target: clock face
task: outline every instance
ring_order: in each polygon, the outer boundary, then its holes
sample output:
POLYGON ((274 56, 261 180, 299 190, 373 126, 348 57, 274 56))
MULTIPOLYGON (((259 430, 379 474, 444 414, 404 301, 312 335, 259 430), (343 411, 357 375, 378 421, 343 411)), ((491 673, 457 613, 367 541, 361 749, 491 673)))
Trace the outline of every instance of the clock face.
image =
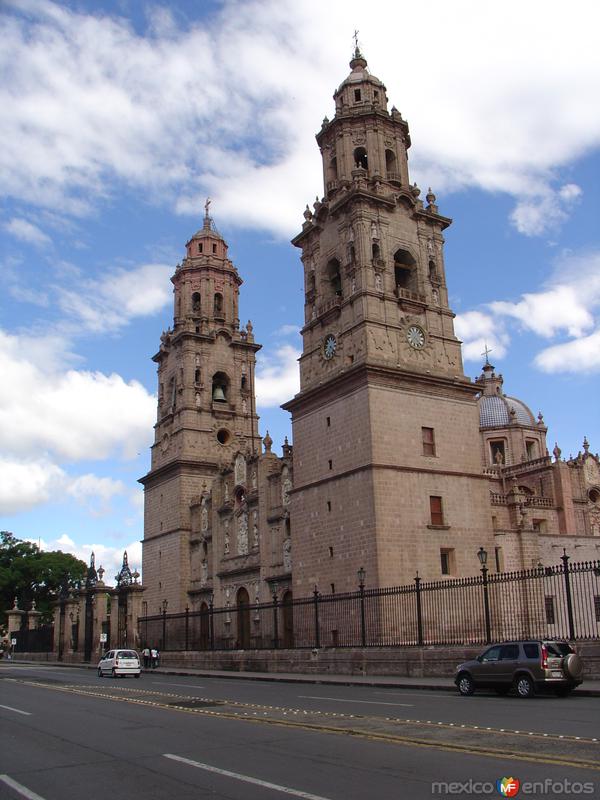
POLYGON ((415 325, 411 325, 407 331, 407 340, 410 346, 416 349, 420 349, 424 347, 425 343, 425 335, 423 330, 419 326, 415 325))
POLYGON ((336 350, 337 344, 335 336, 333 334, 329 334, 325 339, 324 344, 323 351, 325 359, 331 359, 334 355, 336 350))

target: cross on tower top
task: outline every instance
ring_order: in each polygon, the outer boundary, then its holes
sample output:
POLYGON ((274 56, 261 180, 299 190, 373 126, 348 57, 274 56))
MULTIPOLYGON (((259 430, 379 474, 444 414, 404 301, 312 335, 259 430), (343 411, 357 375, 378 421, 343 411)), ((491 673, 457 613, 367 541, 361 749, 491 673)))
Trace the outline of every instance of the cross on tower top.
POLYGON ((207 197, 204 207, 205 211, 205 217, 208 218, 209 216, 209 209, 211 204, 211 200, 210 197, 207 197))
POLYGON ((487 342, 485 342, 485 346, 484 351, 481 355, 485 357, 485 361, 486 365, 490 365, 489 358, 489 354, 494 351, 493 350, 489 348, 488 349, 487 342))

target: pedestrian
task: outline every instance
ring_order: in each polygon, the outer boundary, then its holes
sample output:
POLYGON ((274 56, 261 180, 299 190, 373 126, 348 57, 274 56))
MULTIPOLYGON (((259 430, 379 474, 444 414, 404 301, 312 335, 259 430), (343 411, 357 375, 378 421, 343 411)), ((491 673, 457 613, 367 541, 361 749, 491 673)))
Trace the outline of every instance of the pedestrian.
POLYGON ((142 653, 143 657, 144 668, 148 668, 150 664, 150 657, 151 655, 150 650, 147 646, 143 649, 142 653))
POLYGON ((158 651, 157 649, 153 647, 150 652, 151 658, 151 666, 153 670, 157 665, 158 659, 158 651))
POLYGON ((160 665, 160 652, 158 648, 156 650, 156 666, 159 667, 160 665))

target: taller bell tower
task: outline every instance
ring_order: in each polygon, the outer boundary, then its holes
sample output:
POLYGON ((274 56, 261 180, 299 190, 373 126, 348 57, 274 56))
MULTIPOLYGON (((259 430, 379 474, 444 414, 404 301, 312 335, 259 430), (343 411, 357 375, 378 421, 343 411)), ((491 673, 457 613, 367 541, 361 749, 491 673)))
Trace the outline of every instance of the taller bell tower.
POLYGON ((305 280, 305 313, 300 393, 283 407, 292 412, 294 444, 294 490, 291 510, 294 529, 294 592, 307 593, 314 587, 341 591, 355 588, 358 567, 366 568, 369 585, 387 586, 412 580, 417 568, 424 577, 436 578, 443 574, 467 574, 477 569, 476 549, 491 542, 487 489, 480 465, 479 423, 475 398, 477 389, 464 374, 460 347, 449 306, 443 252, 443 232, 452 222, 440 213, 431 189, 422 203, 418 187, 409 180, 408 151, 411 143, 408 125, 394 106, 389 112, 386 88, 370 71, 358 47, 350 64, 351 72, 334 94, 335 117, 325 119, 316 137, 323 160, 324 196, 304 212, 304 225, 292 243, 301 249, 305 280))
POLYGON ((145 515, 143 549, 143 570, 149 614, 156 614, 166 599, 169 612, 181 610, 188 604, 187 590, 190 584, 190 504, 193 498, 210 490, 214 479, 241 453, 245 457, 261 452, 255 401, 255 355, 261 346, 255 343, 251 323, 240 329, 238 305, 241 278, 227 254, 227 245, 210 218, 208 200, 203 226, 187 243, 185 257, 173 274, 174 314, 173 327, 162 334, 159 350, 153 358, 158 367, 158 405, 150 472, 141 480, 145 490, 145 515))

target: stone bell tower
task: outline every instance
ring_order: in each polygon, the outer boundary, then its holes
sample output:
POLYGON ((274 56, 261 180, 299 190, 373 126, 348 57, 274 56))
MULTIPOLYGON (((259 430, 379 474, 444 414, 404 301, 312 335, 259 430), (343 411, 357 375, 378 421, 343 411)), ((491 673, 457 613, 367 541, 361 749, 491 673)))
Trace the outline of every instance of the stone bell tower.
POLYGON ((460 344, 454 332, 452 311, 449 307, 443 251, 443 232, 452 222, 441 214, 430 189, 423 204, 418 187, 409 183, 408 150, 411 144, 408 125, 394 106, 389 112, 385 85, 368 71, 366 61, 357 47, 349 75, 334 93, 335 115, 331 121, 326 117, 316 137, 323 159, 324 196, 304 212, 304 225, 292 243, 301 249, 305 281, 305 313, 300 393, 283 407, 292 412, 294 447, 294 488, 291 511, 294 531, 294 593, 307 594, 315 584, 323 591, 356 589, 358 567, 366 568, 368 586, 388 586, 413 580, 417 568, 424 578, 476 572, 478 547, 492 545, 486 482, 481 469, 478 413, 475 398, 477 389, 463 373, 460 344))
POLYGON ((152 358, 158 364, 158 409, 150 472, 141 480, 145 490, 145 515, 143 549, 143 576, 148 589, 144 598, 150 614, 157 613, 166 598, 169 612, 185 609, 190 578, 190 500, 209 487, 222 468, 230 464, 238 453, 251 454, 260 452, 255 396, 255 354, 261 347, 254 342, 251 323, 240 329, 238 306, 241 278, 227 255, 227 244, 214 226, 207 201, 203 226, 187 243, 185 257, 171 279, 174 286, 174 327, 162 334, 159 352, 152 358))

